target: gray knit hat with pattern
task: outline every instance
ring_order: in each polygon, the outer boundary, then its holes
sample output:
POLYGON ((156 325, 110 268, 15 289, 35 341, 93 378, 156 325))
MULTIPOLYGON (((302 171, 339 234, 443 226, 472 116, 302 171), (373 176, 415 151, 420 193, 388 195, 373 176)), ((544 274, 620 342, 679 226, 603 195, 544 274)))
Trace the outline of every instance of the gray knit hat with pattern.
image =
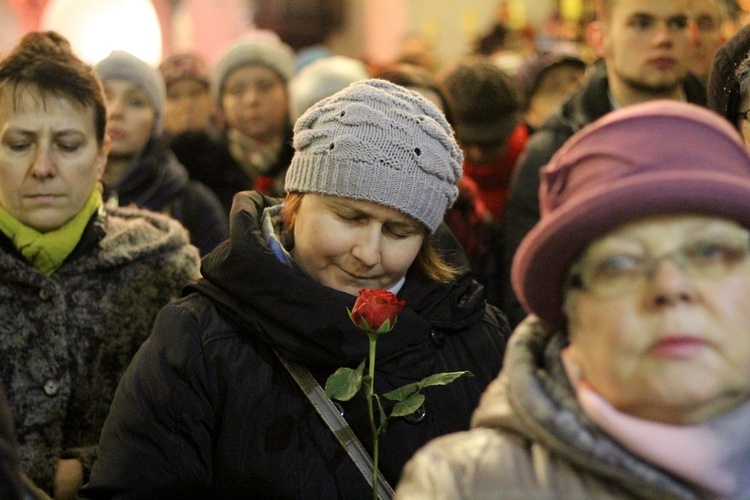
POLYGON ((454 202, 458 193, 456 185, 462 174, 462 155, 449 124, 435 105, 417 93, 383 80, 369 79, 355 83, 312 106, 296 123, 294 131, 294 156, 287 174, 285 188, 287 192, 309 192, 369 201, 393 208, 422 222, 433 234, 442 221, 445 212, 454 202))
POLYGON ((237 41, 224 52, 214 67, 213 74, 213 84, 212 91, 214 99, 220 104, 221 96, 224 90, 224 83, 228 75, 237 68, 250 65, 256 65, 263 66, 275 71, 286 84, 294 76, 295 60, 295 55, 291 47, 269 33, 263 32, 237 41))
POLYGON ((163 125, 166 90, 162 75, 158 70, 139 58, 125 51, 115 50, 108 56, 95 65, 95 71, 100 80, 104 81, 111 80, 123 80, 131 82, 143 89, 147 95, 156 116, 156 120, 154 133, 160 133, 163 125))

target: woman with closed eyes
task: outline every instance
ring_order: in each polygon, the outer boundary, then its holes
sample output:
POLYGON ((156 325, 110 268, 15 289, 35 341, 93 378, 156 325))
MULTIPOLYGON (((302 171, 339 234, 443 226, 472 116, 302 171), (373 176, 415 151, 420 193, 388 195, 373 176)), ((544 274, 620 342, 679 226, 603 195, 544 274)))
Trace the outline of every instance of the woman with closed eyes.
MULTIPOLYGON (((368 354, 368 337, 347 317, 361 288, 388 290, 406 303, 392 331, 379 338, 374 391, 382 393, 438 372, 469 370, 475 375, 444 387, 426 388, 426 401, 416 414, 389 420, 387 432, 380 438, 380 472, 394 485, 405 462, 419 446, 442 433, 468 428, 470 416, 484 387, 499 371, 508 327, 504 315, 485 302, 483 289, 460 262, 460 247, 441 224, 446 208, 456 199, 462 156, 447 122, 436 106, 419 94, 382 80, 363 80, 313 105, 296 123, 293 158, 284 183, 288 193, 282 202, 251 191, 235 195, 229 240, 203 259, 202 278, 185 298, 163 309, 150 338, 122 381, 100 442, 99 458, 83 498, 364 498, 373 495, 369 485, 280 360, 303 364, 320 385, 340 366, 356 367, 368 354)), ((344 420, 368 451, 372 444, 366 401, 358 396, 340 405, 344 420)))

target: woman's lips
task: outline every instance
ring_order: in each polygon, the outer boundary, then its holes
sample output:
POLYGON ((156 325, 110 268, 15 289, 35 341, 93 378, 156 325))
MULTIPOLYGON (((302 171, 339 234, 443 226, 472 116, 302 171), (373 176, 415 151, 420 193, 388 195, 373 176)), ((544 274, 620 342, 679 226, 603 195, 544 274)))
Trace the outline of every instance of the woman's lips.
POLYGON ((121 139, 124 135, 124 132, 119 130, 108 130, 107 133, 109 136, 111 140, 117 140, 121 139))
POLYGON ((651 352, 657 356, 669 358, 680 358, 684 359, 694 357, 701 353, 707 344, 704 340, 698 337, 686 335, 672 335, 664 338, 655 343, 651 348, 651 352))

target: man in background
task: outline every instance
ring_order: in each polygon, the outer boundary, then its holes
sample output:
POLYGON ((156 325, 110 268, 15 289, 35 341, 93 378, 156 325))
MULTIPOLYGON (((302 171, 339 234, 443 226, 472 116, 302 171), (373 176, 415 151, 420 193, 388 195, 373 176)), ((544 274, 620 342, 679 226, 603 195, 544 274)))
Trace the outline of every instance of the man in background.
POLYGON ((690 26, 691 6, 690 0, 598 0, 597 5, 597 21, 590 26, 589 43, 601 59, 587 83, 558 109, 556 113, 530 138, 515 170, 501 228, 503 253, 502 264, 503 275, 502 307, 513 327, 526 316, 510 286, 509 271, 515 252, 523 237, 540 218, 538 197, 539 183, 539 171, 566 140, 581 128, 615 109, 654 99, 675 99, 706 105, 705 86, 688 71, 692 54, 690 26))
POLYGON ((707 80, 715 54, 719 48, 728 38, 725 28, 730 17, 729 8, 726 0, 692 0, 691 32, 693 40, 690 64, 690 71, 694 74, 705 84, 707 80))

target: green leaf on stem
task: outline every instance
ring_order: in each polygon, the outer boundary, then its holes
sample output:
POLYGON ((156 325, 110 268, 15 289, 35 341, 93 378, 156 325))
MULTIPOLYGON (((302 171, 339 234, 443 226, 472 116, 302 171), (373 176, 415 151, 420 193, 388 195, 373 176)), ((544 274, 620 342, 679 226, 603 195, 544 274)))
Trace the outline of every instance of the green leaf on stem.
POLYGON ((432 375, 425 378, 418 382, 406 385, 384 394, 383 397, 393 401, 403 402, 413 394, 426 387, 440 385, 446 385, 452 382, 462 376, 475 376, 469 371, 462 371, 458 372, 446 372, 432 375))
POLYGON ((327 380, 325 386, 325 392, 327 397, 341 401, 347 401, 353 397, 359 390, 362 385, 363 371, 365 362, 363 360, 358 367, 354 369, 343 367, 336 370, 327 380))
POLYGON ((409 415, 417 411, 418 408, 422 405, 425 400, 425 396, 419 393, 413 393, 404 400, 395 405, 391 413, 391 417, 396 417, 409 415))

